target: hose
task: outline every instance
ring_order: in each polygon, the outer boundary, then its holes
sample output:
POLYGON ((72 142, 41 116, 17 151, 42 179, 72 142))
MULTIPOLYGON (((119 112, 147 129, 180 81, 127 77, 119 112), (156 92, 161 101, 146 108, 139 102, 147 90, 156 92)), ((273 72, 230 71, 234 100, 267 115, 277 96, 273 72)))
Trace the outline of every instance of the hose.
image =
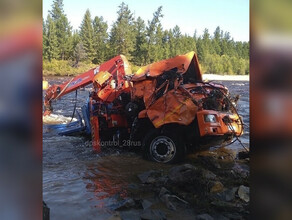
POLYGON ((73 111, 71 119, 69 123, 71 123, 75 115, 76 108, 77 102, 77 91, 79 90, 76 90, 75 97, 75 102, 73 111))

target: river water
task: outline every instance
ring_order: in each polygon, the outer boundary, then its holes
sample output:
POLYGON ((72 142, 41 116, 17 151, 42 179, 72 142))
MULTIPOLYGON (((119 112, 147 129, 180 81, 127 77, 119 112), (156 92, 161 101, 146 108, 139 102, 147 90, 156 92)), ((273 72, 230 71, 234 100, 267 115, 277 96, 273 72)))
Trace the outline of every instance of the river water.
MULTIPOLYGON (((43 125, 43 199, 47 204, 50 209, 50 215, 52 220, 67 219, 73 220, 78 219, 107 219, 119 205, 123 201, 130 196, 131 189, 137 188, 139 181, 136 174, 153 169, 169 169, 172 165, 159 164, 142 159, 139 154, 118 148, 108 148, 106 152, 101 155, 93 154, 89 140, 84 137, 77 137, 61 136, 57 135, 55 129, 51 129, 50 124, 61 123, 65 123, 70 121, 75 101, 75 92, 65 96, 53 104, 54 110, 54 114, 49 119, 45 119, 43 125)), ((238 94, 241 96, 238 104, 238 113, 243 116, 244 123, 246 124, 244 134, 240 139, 245 146, 249 148, 249 82, 245 81, 217 81, 228 87, 231 94, 238 94)), ((82 91, 78 91, 77 102, 77 110, 79 110, 86 102, 90 89, 90 85, 82 91)), ((123 212, 124 219, 139 219, 136 212, 123 212)), ((54 78, 47 79, 51 85, 56 83, 58 84, 69 79, 67 78, 54 78)), ((227 148, 237 151, 243 149, 237 141, 227 148)), ((172 213, 166 210, 166 214, 169 219, 177 219, 176 212, 172 213)), ((189 219, 192 219, 190 212, 189 219)))

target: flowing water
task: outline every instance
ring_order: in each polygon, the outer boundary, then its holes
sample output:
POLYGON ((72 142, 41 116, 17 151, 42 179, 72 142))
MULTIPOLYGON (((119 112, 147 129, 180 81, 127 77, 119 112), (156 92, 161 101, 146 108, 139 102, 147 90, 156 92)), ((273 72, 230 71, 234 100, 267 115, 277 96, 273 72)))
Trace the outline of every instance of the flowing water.
MULTIPOLYGON (((47 204, 50 209, 50 215, 52 220, 67 219, 106 219, 110 216, 123 200, 127 198, 131 190, 137 190, 139 181, 136 175, 145 171, 153 169, 168 170, 172 165, 159 164, 142 159, 139 155, 120 148, 110 148, 102 155, 93 154, 89 139, 82 137, 58 136, 56 128, 52 129, 52 124, 61 124, 68 123, 71 119, 72 114, 75 102, 75 94, 74 92, 63 97, 53 104, 54 110, 54 114, 43 119, 43 199, 47 204)), ((240 99, 238 103, 239 114, 243 116, 244 123, 246 124, 244 134, 240 139, 245 146, 249 147, 249 82, 229 81, 219 81, 230 89, 231 94, 240 94, 240 99)), ((78 91, 77 102, 77 111, 85 104, 90 90, 90 85, 81 91, 78 91)), ((123 213, 124 219, 139 219, 135 211, 123 213)), ((50 84, 59 84, 69 78, 55 78, 47 78, 50 84)), ((242 148, 238 141, 227 147, 233 150, 241 150, 242 148)), ((175 212, 171 213, 166 211, 167 216, 171 216, 175 219, 175 212)))

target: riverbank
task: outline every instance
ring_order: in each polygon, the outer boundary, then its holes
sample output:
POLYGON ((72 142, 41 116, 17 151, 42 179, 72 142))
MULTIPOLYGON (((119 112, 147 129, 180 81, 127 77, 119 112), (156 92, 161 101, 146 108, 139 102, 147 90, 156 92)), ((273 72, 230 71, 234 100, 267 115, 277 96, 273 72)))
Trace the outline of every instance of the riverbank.
MULTIPOLYGON (((73 61, 57 60, 53 60, 50 62, 45 60, 44 62, 43 60, 43 75, 44 77, 53 76, 75 76, 85 72, 97 66, 97 64, 94 64, 86 62, 79 62, 78 67, 73 67, 74 63, 73 61)), ((249 81, 249 75, 230 75, 208 74, 203 74, 203 79, 206 80, 210 81, 214 80, 223 81, 249 81)), ((132 72, 134 73, 141 67, 131 64, 132 72)))
POLYGON ((203 74, 203 80, 214 81, 212 80, 221 81, 249 81, 249 77, 251 76, 247 75, 226 75, 210 74, 203 74))

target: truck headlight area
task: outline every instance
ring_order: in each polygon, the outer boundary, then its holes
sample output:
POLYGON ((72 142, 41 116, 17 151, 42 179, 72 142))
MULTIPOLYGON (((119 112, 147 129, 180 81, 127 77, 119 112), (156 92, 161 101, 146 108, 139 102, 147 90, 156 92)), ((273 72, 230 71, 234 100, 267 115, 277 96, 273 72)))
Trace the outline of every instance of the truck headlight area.
POLYGON ((217 122, 216 117, 215 115, 211 114, 205 114, 204 117, 204 121, 207 122, 216 123, 217 122))

